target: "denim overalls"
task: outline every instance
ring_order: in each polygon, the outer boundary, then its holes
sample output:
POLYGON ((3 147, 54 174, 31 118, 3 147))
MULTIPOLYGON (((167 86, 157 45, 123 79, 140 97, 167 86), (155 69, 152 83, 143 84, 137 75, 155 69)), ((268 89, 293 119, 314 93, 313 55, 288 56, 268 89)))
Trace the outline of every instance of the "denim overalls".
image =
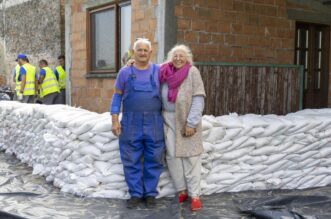
POLYGON ((128 186, 131 197, 138 197, 155 196, 158 194, 156 189, 159 177, 163 169, 163 161, 165 145, 164 143, 163 120, 161 113, 162 106, 161 101, 160 92, 157 86, 154 78, 155 72, 155 64, 148 81, 137 81, 133 66, 131 66, 131 72, 128 79, 128 93, 123 100, 123 116, 121 122, 121 133, 119 140, 121 158, 124 168, 125 179, 128 186))

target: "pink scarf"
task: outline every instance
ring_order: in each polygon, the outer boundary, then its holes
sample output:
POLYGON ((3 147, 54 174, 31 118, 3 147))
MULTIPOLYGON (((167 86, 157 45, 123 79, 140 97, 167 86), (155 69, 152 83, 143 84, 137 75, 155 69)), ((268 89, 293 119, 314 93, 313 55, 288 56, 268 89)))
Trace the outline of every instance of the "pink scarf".
POLYGON ((166 63, 161 66, 160 71, 160 83, 167 83, 168 85, 168 101, 175 103, 178 92, 179 87, 184 80, 187 76, 190 68, 191 66, 189 63, 185 64, 182 68, 178 69, 175 68, 172 63, 166 63))

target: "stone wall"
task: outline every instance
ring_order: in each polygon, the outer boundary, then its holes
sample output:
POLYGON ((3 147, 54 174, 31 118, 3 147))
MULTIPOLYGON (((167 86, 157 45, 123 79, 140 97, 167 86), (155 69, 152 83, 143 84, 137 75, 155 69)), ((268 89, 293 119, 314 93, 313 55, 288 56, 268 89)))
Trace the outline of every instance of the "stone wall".
POLYGON ((28 56, 32 64, 37 66, 40 59, 45 59, 49 61, 50 67, 55 67, 57 60, 57 56, 64 53, 64 31, 63 27, 64 19, 64 1, 52 0, 2 0, 0 3, 0 14, 1 18, 0 27, 0 74, 4 74, 7 79, 7 83, 12 82, 10 71, 16 65, 15 58, 18 53, 26 53, 28 56))

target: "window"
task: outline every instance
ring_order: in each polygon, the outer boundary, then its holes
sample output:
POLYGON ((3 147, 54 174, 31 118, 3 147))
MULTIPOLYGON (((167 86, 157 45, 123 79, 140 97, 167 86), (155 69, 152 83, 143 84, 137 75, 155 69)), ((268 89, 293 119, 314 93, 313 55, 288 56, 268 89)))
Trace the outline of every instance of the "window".
POLYGON ((88 19, 89 17, 88 26, 89 45, 88 54, 88 69, 91 74, 100 73, 117 73, 121 65, 121 58, 128 50, 130 46, 131 36, 131 8, 130 1, 115 1, 109 5, 91 9, 88 12, 88 19))

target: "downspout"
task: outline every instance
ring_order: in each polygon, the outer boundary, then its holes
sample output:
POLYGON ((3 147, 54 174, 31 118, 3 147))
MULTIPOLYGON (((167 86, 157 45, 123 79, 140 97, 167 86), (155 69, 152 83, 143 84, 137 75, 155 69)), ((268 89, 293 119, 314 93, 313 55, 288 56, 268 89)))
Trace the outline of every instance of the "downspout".
POLYGON ((72 105, 71 92, 71 68, 72 58, 71 54, 72 51, 70 42, 71 26, 70 28, 71 18, 71 13, 70 0, 66 0, 65 3, 65 55, 66 61, 65 59, 66 71, 66 104, 71 106, 72 105))

